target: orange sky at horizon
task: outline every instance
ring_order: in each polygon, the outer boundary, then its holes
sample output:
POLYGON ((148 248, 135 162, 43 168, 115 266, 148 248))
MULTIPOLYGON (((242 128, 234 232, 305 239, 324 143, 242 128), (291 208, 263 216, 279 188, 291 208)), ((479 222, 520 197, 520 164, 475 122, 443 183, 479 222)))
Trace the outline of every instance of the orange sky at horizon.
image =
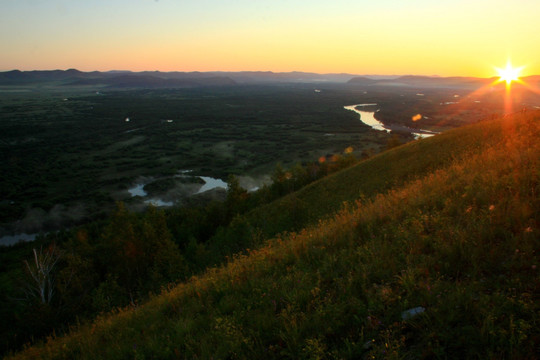
POLYGON ((444 0, 436 2, 421 0, 406 2, 383 0, 372 2, 345 0, 324 1, 290 0, 187 0, 181 2, 170 0, 61 1, 28 0, 0 2, 0 29, 4 35, 0 40, 3 55, 0 59, 0 70, 36 70, 76 68, 83 71, 131 70, 190 71, 253 71, 339 73, 391 75, 423 75, 497 77, 496 67, 504 67, 509 59, 515 67, 525 66, 520 76, 540 74, 540 49, 537 45, 540 28, 536 18, 540 11, 540 3, 531 0, 455 1, 444 0))

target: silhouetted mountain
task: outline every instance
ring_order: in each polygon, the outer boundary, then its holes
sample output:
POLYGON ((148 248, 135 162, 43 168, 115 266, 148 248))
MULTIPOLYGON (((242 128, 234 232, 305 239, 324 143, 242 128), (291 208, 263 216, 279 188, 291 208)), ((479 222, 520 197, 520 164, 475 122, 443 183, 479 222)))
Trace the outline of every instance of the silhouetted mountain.
POLYGON ((20 83, 25 83, 29 81, 31 81, 32 77, 28 72, 22 72, 18 70, 11 70, 13 71, 9 71, 0 73, 0 84, 5 85, 10 85, 20 83))
MULTIPOLYGON (((452 77, 422 76, 409 75, 388 77, 371 75, 361 76, 349 74, 321 74, 305 72, 275 72, 267 71, 215 72, 168 72, 152 71, 134 72, 122 70, 116 70, 104 72, 84 72, 74 69, 66 70, 26 71, 14 70, 0 73, 0 85, 25 85, 50 82, 56 82, 60 85, 102 85, 114 87, 175 88, 209 86, 226 86, 241 83, 246 84, 269 83, 346 83, 357 86, 399 86, 425 88, 478 88, 493 83, 498 78, 452 77)), ((536 85, 540 82, 540 76, 530 76, 523 79, 526 83, 536 85)))
POLYGON ((131 73, 110 77, 105 77, 89 79, 78 79, 69 83, 69 85, 104 85, 117 88, 127 88, 131 87, 140 88, 184 88, 210 86, 228 86, 235 85, 236 82, 226 77, 216 77, 194 78, 175 79, 131 73))
POLYGON ((135 72, 120 70, 116 70, 104 72, 84 72, 74 69, 69 70, 23 71, 16 70, 5 72, 0 72, 0 85, 17 85, 39 83, 54 81, 63 81, 70 85, 90 85, 101 84, 118 87, 177 87, 231 85, 238 83, 281 83, 294 82, 303 83, 346 82, 356 76, 351 74, 322 74, 303 72, 285 72, 279 73, 268 71, 216 72, 169 72, 151 71, 135 72), (170 81, 172 80, 182 80, 182 82, 170 81))
MULTIPOLYGON (((391 79, 373 79, 365 77, 355 77, 349 80, 347 83, 352 85, 369 86, 395 86, 426 88, 452 88, 475 89, 497 83, 498 77, 487 78, 465 77, 447 77, 406 75, 391 79)), ((540 82, 540 76, 536 75, 522 78, 523 82, 535 86, 540 82)))
POLYGON ((48 82, 57 81, 63 81, 75 78, 89 78, 103 76, 98 72, 84 72, 74 69, 70 69, 66 70, 56 70, 34 71, 23 71, 15 70, 4 72, 0 72, 0 85, 16 85, 48 82))
POLYGON ((395 80, 404 83, 411 86, 432 87, 455 87, 472 86, 477 87, 489 84, 494 80, 484 78, 464 77, 438 77, 420 76, 406 75, 395 80))
POLYGON ((271 83, 290 82, 313 83, 336 82, 346 82, 357 75, 343 73, 337 74, 323 74, 304 72, 283 72, 259 71, 243 71, 241 72, 215 72, 214 74, 226 75, 240 83, 271 83))
POLYGON ((348 81, 349 84, 375 86, 402 86, 428 88, 453 88, 478 87, 486 85, 494 81, 494 79, 467 77, 439 77, 421 76, 407 75, 392 79, 383 79, 375 80, 363 77, 356 77, 348 81))
POLYGON ((535 76, 531 76, 524 78, 523 77, 523 81, 528 84, 536 87, 540 87, 540 75, 533 75, 535 76))
POLYGON ((60 85, 102 85, 120 88, 134 87, 141 88, 177 88, 210 86, 228 86, 237 84, 234 80, 224 76, 218 76, 208 73, 173 73, 151 72, 142 72, 138 73, 121 71, 105 72, 84 72, 74 69, 69 70, 31 71, 23 71, 16 70, 4 72, 0 72, 0 85, 27 85, 54 82, 60 85))
POLYGON ((355 77, 349 80, 348 82, 349 84, 364 85, 372 85, 378 82, 378 80, 373 79, 362 76, 358 77, 355 77))

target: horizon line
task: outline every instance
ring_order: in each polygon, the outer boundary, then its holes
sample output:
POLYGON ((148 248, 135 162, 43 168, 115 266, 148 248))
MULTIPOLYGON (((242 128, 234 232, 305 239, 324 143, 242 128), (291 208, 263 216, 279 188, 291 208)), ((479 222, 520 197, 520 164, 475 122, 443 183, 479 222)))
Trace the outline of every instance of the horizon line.
MULTIPOLYGON (((301 73, 321 75, 336 75, 365 76, 396 78, 408 76, 426 77, 433 78, 466 78, 489 79, 499 77, 496 75, 486 77, 459 75, 454 75, 446 76, 435 74, 427 75, 410 73, 402 74, 363 74, 343 72, 319 72, 295 70, 287 71, 259 70, 209 70, 205 71, 197 70, 128 70, 115 69, 105 70, 92 70, 86 71, 75 68, 59 69, 61 68, 49 69, 42 69, 22 70, 15 68, 16 69, 4 70, 0 70, 0 73, 17 71, 22 72, 53 71, 64 71, 75 70, 84 73, 98 72, 103 73, 113 72, 138 73, 146 72, 167 73, 263 73, 284 74, 301 73)), ((531 74, 533 75, 522 76, 522 78, 526 78, 536 76, 540 76, 540 74, 531 74)))

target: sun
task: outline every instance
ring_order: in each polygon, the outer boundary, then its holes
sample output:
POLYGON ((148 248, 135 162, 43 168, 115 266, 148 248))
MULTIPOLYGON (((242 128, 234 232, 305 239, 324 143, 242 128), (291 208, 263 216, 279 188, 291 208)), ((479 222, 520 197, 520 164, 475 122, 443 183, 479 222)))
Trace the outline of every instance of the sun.
POLYGON ((515 68, 513 68, 510 62, 511 61, 508 61, 505 69, 498 68, 494 68, 497 70, 498 74, 500 77, 499 81, 505 81, 508 85, 513 81, 518 81, 519 79, 519 75, 523 67, 515 68))

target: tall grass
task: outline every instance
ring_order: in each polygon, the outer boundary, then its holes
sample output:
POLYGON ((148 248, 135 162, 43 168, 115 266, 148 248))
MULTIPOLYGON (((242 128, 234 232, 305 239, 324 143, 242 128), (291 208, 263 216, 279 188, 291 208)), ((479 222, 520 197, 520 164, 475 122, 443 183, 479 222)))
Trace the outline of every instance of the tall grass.
MULTIPOLYGON (((298 231, 280 235, 261 247, 233 257, 229 262, 162 293, 140 307, 124 309, 100 317, 92 324, 75 329, 67 336, 49 339, 46 343, 28 348, 13 358, 95 359, 104 358, 232 358, 249 359, 260 358, 338 359, 467 358, 510 359, 535 358, 540 344, 540 277, 539 272, 540 192, 540 115, 523 114, 461 130, 463 138, 475 131, 491 141, 470 137, 466 149, 438 169, 379 194, 350 200, 335 216, 298 231), (404 311, 420 307, 415 316, 403 316, 404 311)), ((452 144, 433 138, 427 145, 413 144, 408 146, 424 146, 428 157, 431 145, 451 148, 452 144)))

